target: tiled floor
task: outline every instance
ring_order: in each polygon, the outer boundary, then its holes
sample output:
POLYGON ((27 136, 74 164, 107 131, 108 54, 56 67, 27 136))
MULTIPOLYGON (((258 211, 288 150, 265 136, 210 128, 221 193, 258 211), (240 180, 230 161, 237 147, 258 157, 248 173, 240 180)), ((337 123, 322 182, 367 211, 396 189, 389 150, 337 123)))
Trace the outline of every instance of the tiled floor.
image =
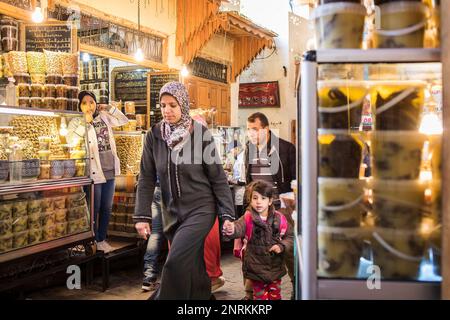
MULTIPOLYGON (((73 299, 80 300, 147 300, 151 293, 142 292, 141 287, 141 282, 142 278, 140 268, 134 268, 112 272, 110 280, 110 288, 105 292, 101 292, 101 277, 97 277, 91 287, 87 288, 83 287, 79 290, 70 290, 63 286, 50 288, 30 294, 25 298, 35 300, 46 299, 69 300, 73 299)), ((226 281, 225 285, 216 292, 215 296, 217 300, 240 300, 244 295, 241 266, 240 261, 227 252, 222 258, 222 268, 226 281)), ((291 284, 288 276, 283 278, 282 287, 282 293, 283 299, 289 299, 291 291, 291 284)))

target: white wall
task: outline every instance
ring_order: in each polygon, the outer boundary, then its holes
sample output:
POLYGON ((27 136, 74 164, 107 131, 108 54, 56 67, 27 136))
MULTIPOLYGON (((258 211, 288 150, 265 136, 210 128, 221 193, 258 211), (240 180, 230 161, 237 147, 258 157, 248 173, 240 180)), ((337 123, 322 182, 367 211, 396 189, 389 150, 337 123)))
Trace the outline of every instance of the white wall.
MULTIPOLYGON (((281 108, 239 109, 238 108, 237 115, 238 125, 245 126, 246 120, 250 114, 257 111, 262 112, 269 118, 270 125, 274 130, 278 129, 280 136, 284 139, 290 140, 290 121, 296 118, 296 101, 294 95, 288 91, 288 82, 289 76, 285 77, 283 67, 284 65, 287 69, 288 75, 292 71, 289 62, 289 28, 288 19, 289 5, 288 1, 256 0, 241 0, 241 13, 249 18, 254 22, 277 33, 278 37, 275 39, 277 50, 268 59, 261 59, 271 54, 273 50, 266 50, 251 64, 249 69, 241 74, 240 79, 240 83, 254 82, 275 81, 279 81, 281 108)), ((231 106, 237 109, 237 102, 231 106)))
POLYGON ((238 88, 232 88, 232 125, 245 126, 249 115, 255 112, 262 112, 269 118, 270 126, 279 132, 281 138, 291 141, 291 121, 297 118, 297 100, 295 84, 295 57, 301 55, 306 49, 306 44, 311 34, 306 20, 293 14, 288 1, 258 0, 241 0, 240 12, 258 24, 279 34, 275 41, 277 49, 271 56, 272 50, 265 50, 241 75, 238 82, 242 83, 253 82, 279 81, 281 108, 238 109, 238 88), (287 74, 284 74, 283 66, 286 66, 287 74), (237 91, 235 98, 233 95, 233 91, 237 91))

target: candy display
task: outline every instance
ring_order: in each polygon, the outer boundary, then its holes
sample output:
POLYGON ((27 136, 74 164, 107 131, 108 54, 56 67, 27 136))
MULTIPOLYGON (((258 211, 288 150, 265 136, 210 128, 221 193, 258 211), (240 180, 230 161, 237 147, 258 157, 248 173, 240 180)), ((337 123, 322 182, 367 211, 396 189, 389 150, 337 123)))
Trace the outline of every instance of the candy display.
POLYGON ((34 159, 38 159, 37 151, 39 148, 39 137, 44 136, 50 136, 52 140, 50 150, 55 157, 64 153, 62 153, 61 143, 59 135, 59 128, 55 118, 40 116, 15 116, 9 123, 10 126, 14 127, 13 131, 13 135, 18 136, 20 139, 32 141, 36 153, 33 157, 34 159))
POLYGON ((116 134, 115 137, 117 153, 120 160, 121 172, 125 174, 125 173, 136 174, 139 172, 139 168, 140 160, 142 152, 142 135, 132 135, 116 134))
POLYGON ((62 76, 63 74, 63 64, 65 64, 64 57, 59 53, 46 50, 44 50, 46 69, 47 74, 55 75, 59 75, 62 76))
POLYGON ((46 63, 44 54, 40 52, 27 52, 26 55, 28 68, 28 72, 31 74, 45 74, 46 72, 46 63))
POLYGON ((26 52, 20 51, 12 51, 8 53, 10 66, 11 70, 13 74, 19 74, 28 73, 28 69, 27 56, 26 52))
POLYGON ((28 241, 29 231, 25 231, 21 232, 18 232, 14 233, 13 238, 13 248, 20 248, 25 246, 28 245, 28 241))
POLYGON ((61 55, 62 62, 63 60, 62 66, 62 70, 64 75, 70 75, 77 74, 79 70, 79 54, 63 53, 61 55))

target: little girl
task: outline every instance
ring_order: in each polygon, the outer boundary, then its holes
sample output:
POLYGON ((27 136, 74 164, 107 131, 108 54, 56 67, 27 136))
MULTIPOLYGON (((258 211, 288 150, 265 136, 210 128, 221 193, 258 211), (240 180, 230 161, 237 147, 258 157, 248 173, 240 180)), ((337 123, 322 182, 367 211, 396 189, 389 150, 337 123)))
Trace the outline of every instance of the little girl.
POLYGON ((259 181, 253 184, 252 189, 250 206, 246 213, 236 222, 224 221, 223 230, 224 235, 232 239, 241 238, 245 237, 246 241, 245 250, 243 250, 243 272, 246 279, 252 280, 253 286, 253 296, 254 300, 281 300, 281 278, 287 273, 283 261, 284 252, 290 249, 293 245, 293 234, 291 229, 288 225, 285 217, 274 209, 273 202, 273 187, 265 182, 259 181))

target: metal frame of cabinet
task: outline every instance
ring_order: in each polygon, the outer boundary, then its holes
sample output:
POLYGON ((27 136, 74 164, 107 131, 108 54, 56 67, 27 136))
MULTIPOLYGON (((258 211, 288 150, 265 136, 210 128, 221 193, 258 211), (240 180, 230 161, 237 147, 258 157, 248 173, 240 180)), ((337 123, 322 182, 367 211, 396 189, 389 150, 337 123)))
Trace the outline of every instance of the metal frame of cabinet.
POLYGON ((297 278, 297 287, 302 291, 297 293, 299 298, 307 300, 312 299, 439 299, 441 283, 432 282, 424 282, 382 281, 380 290, 369 290, 365 279, 346 280, 317 278, 317 261, 318 257, 317 232, 318 165, 317 160, 318 150, 317 141, 318 137, 317 130, 317 70, 320 63, 336 64, 347 63, 351 64, 368 63, 410 63, 441 62, 441 53, 439 49, 374 49, 368 50, 334 49, 330 50, 309 51, 304 54, 301 73, 302 77, 299 99, 298 117, 300 124, 297 129, 297 133, 301 139, 298 143, 298 161, 302 164, 297 171, 298 181, 302 181, 300 191, 300 195, 297 200, 297 208, 301 208, 298 213, 298 230, 302 232, 297 236, 298 258, 297 265, 300 269, 297 278))

